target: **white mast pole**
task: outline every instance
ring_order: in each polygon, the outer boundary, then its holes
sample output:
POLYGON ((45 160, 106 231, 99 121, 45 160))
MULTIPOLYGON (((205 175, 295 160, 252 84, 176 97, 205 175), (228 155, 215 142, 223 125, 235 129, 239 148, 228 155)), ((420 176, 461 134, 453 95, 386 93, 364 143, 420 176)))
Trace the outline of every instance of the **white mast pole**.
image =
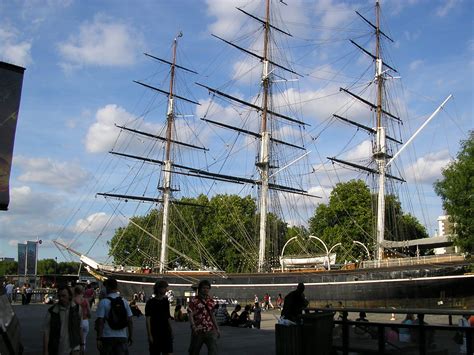
POLYGON ((377 99, 377 121, 376 144, 374 156, 378 167, 379 178, 377 212, 376 251, 376 259, 380 261, 383 257, 383 249, 382 245, 384 240, 385 220, 385 195, 386 153, 386 135, 385 128, 382 121, 383 81, 383 65, 381 57, 380 42, 380 5, 378 0, 376 2, 376 63, 377 99))
POLYGON ((269 183, 270 141, 271 134, 268 130, 267 125, 268 98, 271 84, 269 77, 270 73, 268 55, 269 31, 269 17, 270 1, 267 0, 266 5, 266 19, 265 24, 264 47, 263 72, 262 75, 263 99, 261 133, 261 146, 258 166, 260 170, 261 181, 260 200, 260 218, 259 241, 259 256, 257 268, 259 272, 263 272, 265 267, 266 232, 267 224, 268 203, 269 183))
POLYGON ((173 88, 175 77, 176 51, 177 43, 179 37, 183 37, 181 31, 174 40, 173 47, 173 61, 171 67, 170 87, 168 99, 167 122, 166 160, 164 162, 163 170, 164 174, 163 191, 163 216, 161 240, 161 248, 159 272, 163 274, 166 270, 168 262, 168 247, 169 225, 169 209, 171 194, 171 176, 172 172, 171 149, 172 129, 174 121, 173 88))

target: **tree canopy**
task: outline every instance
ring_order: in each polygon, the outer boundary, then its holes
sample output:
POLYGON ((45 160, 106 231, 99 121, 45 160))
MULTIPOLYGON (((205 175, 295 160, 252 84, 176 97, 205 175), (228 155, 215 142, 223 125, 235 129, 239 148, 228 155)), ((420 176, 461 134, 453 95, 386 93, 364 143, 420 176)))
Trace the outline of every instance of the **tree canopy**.
MULTIPOLYGON (((217 267, 228 272, 239 272, 255 270, 256 265, 257 251, 256 223, 258 219, 255 202, 250 196, 242 197, 235 195, 222 194, 214 196, 210 200, 202 194, 196 198, 184 198, 172 205, 170 217, 169 244, 170 248, 168 258, 169 268, 182 267, 217 267), (195 259, 199 264, 191 262, 195 259), (185 253, 178 253, 184 249, 185 253)), ((134 222, 123 228, 119 228, 110 242, 109 254, 113 257, 116 264, 138 265, 154 267, 158 267, 161 243, 162 210, 155 209, 145 216, 132 218, 134 222), (149 232, 144 234, 143 229, 149 232)), ((268 226, 270 233, 277 224, 284 223, 270 214, 268 226)), ((269 243, 269 257, 273 251, 272 247, 269 243)), ((284 240, 284 236, 280 236, 277 240, 284 240)), ((282 248, 277 244, 276 249, 282 248)))
MULTIPOLYGON (((58 262, 53 259, 42 259, 37 261, 37 275, 51 275, 56 274, 60 275, 71 274, 77 274, 79 270, 80 262, 58 262)), ((0 261, 0 276, 9 275, 14 275, 18 274, 18 262, 16 261, 2 260, 4 261, 0 261)))
MULTIPOLYGON (((372 195, 367 185, 361 180, 352 180, 344 183, 338 183, 332 191, 328 203, 319 205, 309 223, 309 229, 311 234, 323 240, 329 249, 337 243, 341 243, 341 247, 334 250, 338 255, 338 262, 347 259, 359 259, 365 257, 366 253, 360 246, 354 245, 353 240, 363 243, 372 253, 375 246, 375 235, 376 217, 375 213, 377 201, 376 196, 372 195)), ((389 194, 386 198, 386 207, 385 214, 386 218, 385 235, 386 240, 409 240, 428 236, 425 229, 412 215, 404 213, 398 198, 389 194)))
POLYGON ((17 274, 18 270, 18 263, 17 261, 7 260, 4 260, 0 261, 0 276, 9 275, 13 275, 17 274))
POLYGON ((466 252, 474 252, 474 154, 474 131, 469 131, 469 138, 461 142, 461 148, 457 155, 457 159, 454 161, 442 172, 443 178, 434 183, 436 193, 442 198, 443 203, 443 207, 449 216, 450 220, 454 225, 455 234, 453 238, 454 243, 466 252))

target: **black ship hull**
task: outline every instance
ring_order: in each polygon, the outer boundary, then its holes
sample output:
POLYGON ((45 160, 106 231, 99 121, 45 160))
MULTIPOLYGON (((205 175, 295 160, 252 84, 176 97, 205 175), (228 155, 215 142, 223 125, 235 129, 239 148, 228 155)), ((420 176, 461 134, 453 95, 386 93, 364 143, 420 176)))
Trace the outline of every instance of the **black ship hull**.
POLYGON ((212 294, 218 298, 243 302, 253 302, 255 294, 261 297, 267 292, 275 299, 278 294, 284 295, 293 290, 298 282, 304 282, 306 286, 305 295, 313 303, 317 305, 333 304, 340 301, 347 305, 378 306, 417 306, 440 305, 448 302, 470 306, 474 299, 474 274, 467 274, 468 263, 454 263, 446 265, 421 265, 401 268, 397 267, 386 268, 310 272, 304 271, 251 274, 231 274, 221 275, 201 273, 152 274, 99 270, 93 272, 96 276, 113 277, 118 280, 121 292, 128 297, 141 291, 148 295, 152 295, 152 286, 158 279, 165 279, 177 297, 183 297, 192 292, 192 288, 199 280, 208 279, 212 285, 212 294))

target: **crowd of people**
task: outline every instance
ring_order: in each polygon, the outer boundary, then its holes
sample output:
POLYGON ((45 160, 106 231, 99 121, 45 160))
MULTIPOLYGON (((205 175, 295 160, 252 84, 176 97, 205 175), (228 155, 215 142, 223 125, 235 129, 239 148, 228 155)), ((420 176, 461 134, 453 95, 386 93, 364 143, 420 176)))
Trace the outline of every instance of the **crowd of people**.
POLYGON ((12 281, 8 281, 4 283, 3 287, 10 303, 17 301, 18 294, 21 298, 22 305, 27 305, 31 303, 33 293, 33 289, 31 283, 24 283, 20 286, 16 286, 12 281))
MULTIPOLYGON (((186 311, 182 304, 177 303, 173 315, 170 314, 170 305, 168 285, 166 281, 160 280, 153 286, 153 296, 146 300, 144 313, 150 354, 173 354, 173 328, 170 321, 189 322, 191 329, 191 338, 189 346, 189 355, 199 354, 205 344, 210 355, 217 354, 217 340, 220 336, 220 327, 225 325, 246 328, 260 328, 262 310, 272 308, 271 298, 267 293, 263 298, 263 303, 256 302, 252 305, 248 304, 243 308, 238 304, 229 315, 226 303, 220 303, 210 296, 211 284, 206 280, 201 281, 197 288, 197 295, 189 300, 186 311)), ((48 355, 65 354, 79 355, 85 351, 91 313, 91 308, 95 301, 95 292, 91 292, 91 287, 77 285, 73 288, 65 286, 58 287, 58 302, 48 308, 44 330, 43 353, 48 355)), ((133 316, 140 317, 144 315, 136 303, 144 299, 135 294, 129 302, 119 295, 117 280, 110 278, 104 281, 105 292, 99 293, 99 301, 97 305, 94 326, 97 338, 97 347, 101 355, 115 355, 128 354, 128 349, 133 343, 133 316)), ((293 320, 307 304, 303 294, 304 284, 299 284, 297 289, 289 294, 284 301, 280 294, 276 305, 282 308, 282 316, 293 320)))
MULTIPOLYGON (((148 342, 150 354, 173 354, 173 328, 170 321, 189 322, 191 328, 190 355, 199 354, 202 347, 206 345, 209 354, 217 354, 217 340, 220 336, 220 326, 261 329, 262 311, 277 308, 281 309, 281 320, 286 324, 299 324, 303 310, 309 305, 304 293, 305 287, 302 282, 284 298, 279 293, 274 307, 270 296, 267 292, 260 303, 256 294, 253 304, 247 304, 243 307, 237 303, 230 314, 227 309, 227 303, 214 299, 210 294, 211 284, 206 280, 201 281, 197 288, 197 295, 189 300, 187 307, 178 299, 172 316, 170 309, 172 299, 167 281, 161 280, 156 282, 153 288, 153 295, 147 300, 143 291, 134 295, 129 301, 121 297, 116 279, 110 278, 104 281, 104 290, 96 292, 90 284, 83 286, 79 284, 73 287, 59 286, 57 290, 57 300, 48 309, 44 326, 43 353, 48 355, 63 354, 80 355, 86 350, 86 341, 90 328, 91 310, 98 294, 100 298, 96 308, 96 318, 92 326, 97 338, 97 347, 101 355, 115 355, 128 354, 128 349, 133 343, 133 317, 145 317, 148 342), (137 302, 146 302, 143 314, 137 302)), ((384 330, 385 342, 390 343, 418 343, 418 329, 409 326, 426 322, 408 313, 401 324, 409 327, 390 327, 384 330)), ((370 324, 365 312, 361 311, 352 329, 356 337, 378 339, 378 329, 370 324)), ((465 315, 459 321, 459 327, 474 326, 474 316, 465 315)), ((455 340, 460 346, 460 351, 466 351, 466 334, 460 331, 459 339, 455 340)), ((12 301, 13 287, 8 284, 4 286, 7 297, 12 301)), ((27 296, 29 285, 24 284, 24 305, 29 303, 27 296)), ((432 341, 433 333, 426 332, 425 336, 428 344, 432 341)), ((340 311, 334 315, 341 320, 347 312, 340 311)))

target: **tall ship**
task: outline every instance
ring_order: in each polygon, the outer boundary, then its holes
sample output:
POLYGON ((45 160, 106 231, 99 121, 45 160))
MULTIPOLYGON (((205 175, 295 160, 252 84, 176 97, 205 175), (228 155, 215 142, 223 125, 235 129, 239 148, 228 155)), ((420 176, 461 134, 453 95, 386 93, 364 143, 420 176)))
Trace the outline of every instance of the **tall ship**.
MULTIPOLYGON (((383 57, 383 43, 393 41, 380 27, 380 2, 375 0, 374 21, 356 11, 357 16, 367 27, 372 39, 366 40, 367 47, 352 39, 350 45, 370 62, 371 81, 358 80, 339 89, 344 103, 341 108, 331 107, 333 113, 324 128, 308 125, 305 105, 314 105, 314 100, 304 95, 307 68, 288 56, 293 36, 281 20, 281 14, 289 5, 281 1, 265 0, 259 9, 237 8, 235 12, 247 17, 248 22, 234 39, 213 35, 231 54, 246 57, 234 65, 235 72, 230 81, 222 83, 222 78, 196 81, 195 86, 208 93, 207 99, 196 100, 184 77, 210 78, 217 62, 210 64, 209 73, 200 74, 180 63, 179 44, 183 37, 180 32, 173 41, 170 59, 146 54, 161 67, 161 87, 149 81, 135 81, 153 95, 153 104, 162 103, 161 112, 148 104, 147 112, 164 116, 163 125, 148 125, 153 131, 147 131, 139 119, 117 126, 120 134, 111 154, 129 166, 125 178, 117 182, 118 188, 96 194, 104 199, 122 223, 108 244, 113 261, 99 262, 88 256, 94 245, 86 252, 80 252, 72 245, 57 241, 57 246, 76 255, 91 274, 101 280, 112 277, 117 279, 121 291, 128 295, 142 291, 149 295, 157 279, 166 279, 176 296, 182 296, 203 278, 211 281, 213 296, 226 299, 251 300, 256 295, 289 293, 300 281, 306 284, 306 298, 321 305, 338 301, 353 305, 409 305, 457 299, 470 306, 473 299, 474 275, 468 273, 470 264, 462 255, 419 256, 419 247, 427 243, 432 246, 450 244, 446 238, 430 239, 414 222, 409 232, 397 222, 403 217, 395 193, 404 181, 396 160, 413 138, 403 142, 400 132, 401 119, 390 101, 390 86, 399 74, 383 57), (329 126, 342 124, 345 130, 355 129, 370 136, 371 155, 356 162, 334 155, 317 164, 314 147, 329 126), (320 176, 331 169, 341 171, 346 168, 353 170, 357 178, 347 182, 352 189, 348 195, 343 183, 336 184, 330 199, 339 200, 343 214, 331 226, 331 232, 311 233, 325 217, 317 182, 320 176), (363 225, 360 218, 352 217, 354 196, 360 193, 373 213, 363 225), (352 112, 368 118, 365 123, 352 116, 352 112), (397 232, 410 237, 409 241, 401 240, 397 232), (389 212, 398 208, 398 216, 389 212), (219 81, 217 85, 209 84, 211 80, 219 81)), ((427 120, 432 120, 448 101, 448 97, 427 120)), ((308 55, 302 46, 300 55, 308 55)), ((116 223, 111 216, 106 223, 116 223)))

